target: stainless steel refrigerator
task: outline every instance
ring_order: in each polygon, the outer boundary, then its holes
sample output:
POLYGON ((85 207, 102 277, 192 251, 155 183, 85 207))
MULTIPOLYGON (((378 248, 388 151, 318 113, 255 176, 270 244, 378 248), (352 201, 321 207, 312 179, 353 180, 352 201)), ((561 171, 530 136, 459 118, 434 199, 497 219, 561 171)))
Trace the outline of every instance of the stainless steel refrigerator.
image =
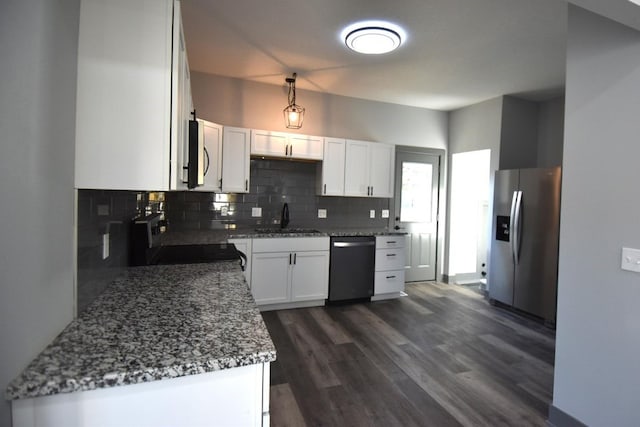
POLYGON ((503 170, 496 171, 494 185, 493 223, 490 262, 488 277, 489 297, 491 301, 498 301, 544 319, 546 322, 555 324, 556 312, 557 278, 561 177, 561 170, 558 168, 503 170))

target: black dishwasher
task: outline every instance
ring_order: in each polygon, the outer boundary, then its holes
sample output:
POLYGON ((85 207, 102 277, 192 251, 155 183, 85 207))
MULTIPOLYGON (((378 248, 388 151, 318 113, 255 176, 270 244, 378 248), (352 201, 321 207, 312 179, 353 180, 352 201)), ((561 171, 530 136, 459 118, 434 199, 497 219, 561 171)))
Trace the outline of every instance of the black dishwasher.
POLYGON ((373 294, 374 290, 375 266, 375 236, 348 236, 346 237, 331 237, 330 249, 329 295, 328 302, 339 302, 369 300, 373 294))

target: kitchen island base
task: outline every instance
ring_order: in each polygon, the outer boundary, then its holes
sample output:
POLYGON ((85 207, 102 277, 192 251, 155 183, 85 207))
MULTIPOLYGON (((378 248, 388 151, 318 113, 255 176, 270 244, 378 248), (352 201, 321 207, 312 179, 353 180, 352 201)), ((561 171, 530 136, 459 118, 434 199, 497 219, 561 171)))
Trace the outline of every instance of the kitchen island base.
POLYGON ((213 425, 236 426, 269 426, 269 395, 270 363, 262 363, 152 382, 31 398, 12 400, 13 427, 55 427, 59 426, 74 427, 118 427, 132 425, 139 427, 183 426, 209 426, 213 425))

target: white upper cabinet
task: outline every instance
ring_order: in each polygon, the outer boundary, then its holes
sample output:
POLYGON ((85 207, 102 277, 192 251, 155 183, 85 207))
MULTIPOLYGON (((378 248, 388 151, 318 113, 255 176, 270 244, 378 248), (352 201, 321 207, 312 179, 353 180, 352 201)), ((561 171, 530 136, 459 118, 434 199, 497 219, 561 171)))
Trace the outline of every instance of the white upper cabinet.
POLYGON ((185 140, 191 102, 188 67, 181 26, 180 3, 172 0, 81 0, 78 57, 75 170, 75 188, 161 190, 185 188, 181 183, 185 140))
POLYGON ((251 155, 281 158, 303 159, 310 160, 323 160, 323 138, 314 136, 303 135, 280 132, 260 130, 251 130, 251 155))
POLYGON ((227 193, 248 193, 250 181, 250 130, 245 128, 224 127, 223 133, 222 156, 222 174, 221 191, 227 193))
POLYGON ((330 138, 324 138, 324 153, 322 163, 317 166, 319 170, 317 174, 318 179, 317 194, 325 196, 344 196, 345 192, 345 152, 346 142, 344 139, 330 138))
POLYGON ((319 160, 323 160, 323 152, 324 150, 323 137, 294 134, 289 134, 289 157, 300 159, 319 160))
POLYGON ((203 185, 196 187, 195 190, 200 191, 217 192, 221 191, 220 185, 222 178, 222 165, 223 131, 223 126, 203 120, 198 119, 202 126, 204 141, 204 181, 203 185))
POLYGON ((395 147, 391 145, 364 141, 346 140, 345 169, 345 196, 393 198, 394 166, 395 147))
POLYGON ((371 143, 369 152, 370 178, 371 192, 370 196, 386 198, 392 198, 394 191, 394 176, 395 154, 395 146, 386 144, 375 143, 371 143))

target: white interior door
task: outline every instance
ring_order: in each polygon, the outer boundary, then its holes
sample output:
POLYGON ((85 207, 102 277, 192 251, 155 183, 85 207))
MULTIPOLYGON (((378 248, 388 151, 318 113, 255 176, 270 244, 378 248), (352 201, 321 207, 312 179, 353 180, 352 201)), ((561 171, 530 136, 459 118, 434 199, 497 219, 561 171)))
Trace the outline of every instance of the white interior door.
POLYGON ((436 280, 438 200, 439 194, 440 156, 431 154, 397 151, 396 155, 395 182, 395 230, 406 232, 405 281, 411 281, 436 280))

